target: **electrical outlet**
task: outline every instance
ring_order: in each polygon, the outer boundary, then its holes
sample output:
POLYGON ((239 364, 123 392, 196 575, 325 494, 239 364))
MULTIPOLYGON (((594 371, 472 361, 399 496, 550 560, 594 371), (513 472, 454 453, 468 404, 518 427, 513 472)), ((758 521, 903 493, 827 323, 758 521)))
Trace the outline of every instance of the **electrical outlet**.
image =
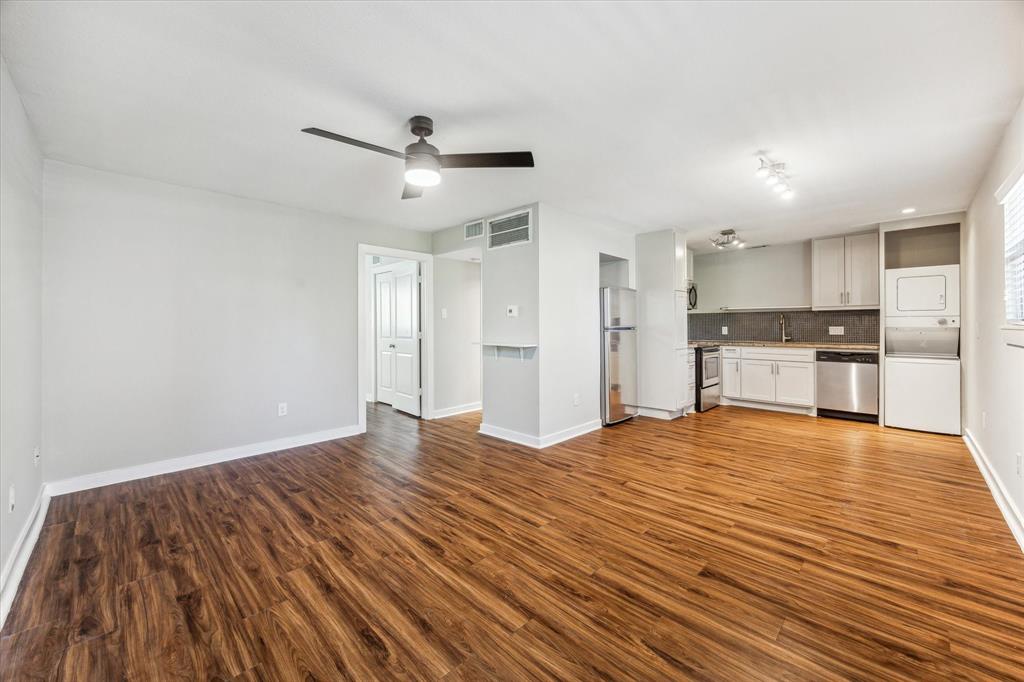
POLYGON ((579 406, 581 401, 580 398, 580 394, 578 393, 574 393, 573 396, 573 406, 579 406))
POLYGON ((8 505, 8 512, 10 513, 14 511, 15 507, 15 487, 12 483, 9 488, 8 505))
POLYGON ((1016 471, 1018 478, 1024 477, 1024 459, 1021 452, 1016 452, 1016 471))
POLYGON ((728 335, 728 326, 722 326, 721 329, 721 334, 724 335, 728 335))
POLYGON ((986 411, 982 411, 981 416, 982 428, 984 431, 987 427, 987 413, 986 411))
POLYGON ((829 326, 828 331, 829 335, 845 335, 845 330, 844 326, 829 326))
POLYGON ((441 318, 442 320, 447 319, 447 308, 441 308, 441 318))
POLYGON ((33 463, 35 467, 38 467, 40 459, 40 450, 39 446, 35 446, 33 452, 33 463))
POLYGON ((279 417, 287 416, 288 412, 288 404, 284 402, 278 404, 278 409, 277 413, 279 417))

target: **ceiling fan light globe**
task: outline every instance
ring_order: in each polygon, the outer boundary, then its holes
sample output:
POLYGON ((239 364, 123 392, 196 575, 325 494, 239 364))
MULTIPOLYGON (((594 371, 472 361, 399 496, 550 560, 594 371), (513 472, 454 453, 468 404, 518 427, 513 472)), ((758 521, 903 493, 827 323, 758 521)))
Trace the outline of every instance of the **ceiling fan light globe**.
POLYGON ((788 187, 784 184, 775 184, 772 188, 773 192, 778 193, 782 193, 787 191, 788 187))
POLYGON ((769 175, 766 179, 766 185, 771 186, 776 185, 779 181, 779 179, 775 174, 769 175))
POLYGON ((408 184, 420 187, 431 187, 439 185, 441 181, 441 176, 439 172, 435 170, 427 168, 410 168, 405 171, 405 180, 408 184))

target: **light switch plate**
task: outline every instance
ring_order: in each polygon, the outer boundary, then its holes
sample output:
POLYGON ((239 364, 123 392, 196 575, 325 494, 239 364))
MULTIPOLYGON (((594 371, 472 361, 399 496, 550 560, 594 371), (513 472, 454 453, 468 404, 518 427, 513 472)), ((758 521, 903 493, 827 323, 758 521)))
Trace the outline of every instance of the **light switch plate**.
POLYGON ((508 305, 506 308, 506 316, 510 318, 514 318, 518 317, 519 313, 519 305, 508 305))
POLYGON ((721 330, 721 334, 724 335, 728 335, 728 326, 722 326, 721 330))
POLYGON ((829 335, 845 335, 845 330, 844 326, 829 326, 829 335))

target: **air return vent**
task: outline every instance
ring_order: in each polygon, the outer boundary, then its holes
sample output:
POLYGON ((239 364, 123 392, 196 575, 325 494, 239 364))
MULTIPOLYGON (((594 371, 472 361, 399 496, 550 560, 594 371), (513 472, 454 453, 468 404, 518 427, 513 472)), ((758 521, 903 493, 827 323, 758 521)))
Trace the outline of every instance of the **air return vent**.
POLYGON ((484 231, 484 222, 482 219, 477 221, 465 224, 464 229, 464 240, 474 239, 482 236, 484 231))
POLYGON ((530 211, 526 210, 521 212, 493 219, 488 221, 488 248, 493 249, 531 241, 531 234, 530 211))

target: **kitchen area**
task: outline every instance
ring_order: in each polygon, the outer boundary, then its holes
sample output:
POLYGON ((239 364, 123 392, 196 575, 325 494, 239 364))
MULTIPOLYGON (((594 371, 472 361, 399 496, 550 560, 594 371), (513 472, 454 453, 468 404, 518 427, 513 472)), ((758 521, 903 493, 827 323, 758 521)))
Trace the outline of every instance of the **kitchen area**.
POLYGON ((702 244, 674 229, 637 236, 638 355, 637 414, 664 419, 695 415, 726 405, 875 423, 885 426, 956 435, 961 433, 959 214, 873 225, 846 233, 779 245, 747 244, 730 229, 702 244))

